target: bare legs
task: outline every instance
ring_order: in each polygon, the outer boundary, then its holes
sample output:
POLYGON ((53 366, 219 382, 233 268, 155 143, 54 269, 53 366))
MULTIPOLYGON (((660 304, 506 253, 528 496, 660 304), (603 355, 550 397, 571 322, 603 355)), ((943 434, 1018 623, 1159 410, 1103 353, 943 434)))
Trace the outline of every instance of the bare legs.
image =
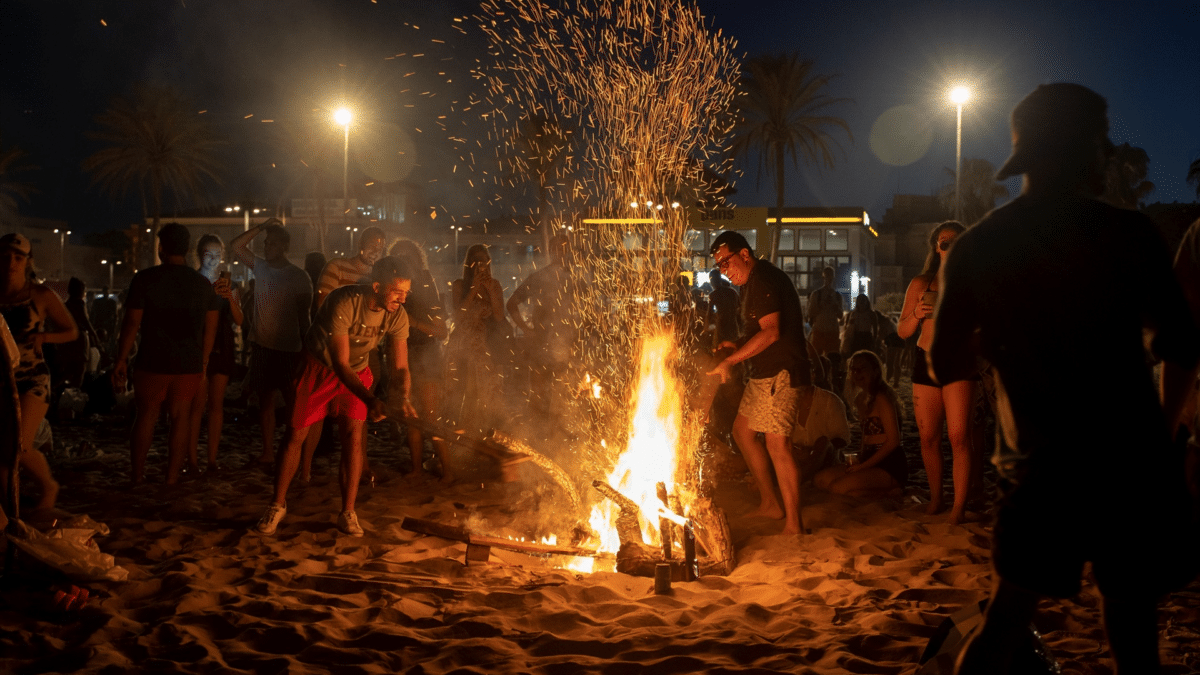
POLYGON ((929 481, 931 500, 927 512, 933 514, 943 511, 943 463, 940 444, 943 423, 945 421, 952 450, 953 465, 954 504, 949 521, 955 524, 964 521, 975 456, 972 452, 971 430, 970 425, 975 383, 971 381, 958 381, 941 388, 918 384, 914 385, 914 412, 920 437, 922 458, 929 481))
POLYGON ((28 470, 40 487, 41 497, 35 509, 50 509, 55 505, 59 488, 59 484, 53 479, 49 465, 44 455, 33 444, 39 426, 49 408, 49 404, 40 397, 25 393, 20 399, 21 415, 21 441, 23 448, 19 458, 21 466, 28 470))
MULTIPOLYGON (((366 421, 339 418, 339 427, 341 431, 342 451, 340 478, 343 510, 354 510, 360 477, 364 463, 365 450, 363 433, 366 421)), ((312 435, 316 425, 296 429, 289 427, 280 455, 276 473, 274 503, 280 506, 286 506, 286 496, 287 490, 300 464, 302 450, 306 439, 312 435)))
MULTIPOLYGON (((417 402, 420 406, 420 412, 425 419, 437 419, 436 404, 438 397, 438 386, 435 382, 427 381, 414 384, 417 402)), ((408 425, 408 442, 412 458, 413 476, 420 476, 423 471, 423 434, 414 426, 408 425)), ((433 437, 432 442, 442 468, 441 482, 445 484, 453 483, 454 478, 448 460, 447 452, 448 446, 444 440, 433 437)))
POLYGON ((204 413, 208 412, 207 437, 207 469, 212 470, 218 467, 217 459, 223 424, 224 396, 229 379, 227 375, 214 374, 203 381, 192 401, 190 412, 190 433, 187 457, 189 469, 198 472, 198 444, 204 413))
POLYGON ((167 484, 175 484, 188 452, 191 404, 202 381, 200 374, 190 375, 169 375, 145 373, 135 373, 135 398, 137 406, 131 441, 132 481, 135 486, 144 482, 145 463, 162 406, 166 403, 170 424, 168 439, 169 456, 168 461, 167 484))
POLYGON ((761 499, 760 506, 750 515, 786 519, 783 534, 800 534, 803 530, 800 505, 799 473, 792 454, 789 440, 786 436, 766 433, 766 447, 758 440, 757 433, 749 428, 748 418, 740 414, 736 417, 733 427, 733 434, 760 491, 761 499), (771 472, 772 464, 779 483, 782 505, 776 498, 771 472))

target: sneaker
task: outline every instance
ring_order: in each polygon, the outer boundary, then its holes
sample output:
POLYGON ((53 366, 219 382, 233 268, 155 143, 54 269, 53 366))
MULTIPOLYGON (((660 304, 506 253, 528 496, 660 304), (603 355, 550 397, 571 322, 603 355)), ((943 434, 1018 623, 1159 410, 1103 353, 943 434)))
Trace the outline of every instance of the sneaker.
POLYGON ((360 525, 355 511, 342 511, 337 520, 337 527, 341 532, 354 537, 360 537, 364 536, 364 530, 360 525))
POLYGON ((286 513, 286 507, 272 503, 268 507, 266 511, 255 527, 256 532, 266 535, 273 535, 276 531, 278 525, 286 513))

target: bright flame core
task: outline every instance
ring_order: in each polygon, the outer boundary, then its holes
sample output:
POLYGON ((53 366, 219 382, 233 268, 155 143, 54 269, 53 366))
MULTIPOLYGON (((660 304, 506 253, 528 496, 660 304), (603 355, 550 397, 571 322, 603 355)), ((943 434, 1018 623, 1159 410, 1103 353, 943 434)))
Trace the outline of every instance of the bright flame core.
MULTIPOLYGON (((675 492, 674 480, 678 469, 678 454, 683 425, 683 387, 671 370, 675 347, 671 334, 665 333, 646 338, 642 344, 637 380, 631 402, 632 412, 628 444, 606 481, 624 495, 637 503, 641 510, 641 527, 644 540, 651 545, 662 544, 657 519, 651 522, 646 515, 654 516, 663 505, 657 495, 656 483, 664 482, 668 493, 675 492)), ((614 523, 620 510, 608 499, 593 506, 589 524, 600 537, 599 550, 615 552, 621 547, 614 523)))

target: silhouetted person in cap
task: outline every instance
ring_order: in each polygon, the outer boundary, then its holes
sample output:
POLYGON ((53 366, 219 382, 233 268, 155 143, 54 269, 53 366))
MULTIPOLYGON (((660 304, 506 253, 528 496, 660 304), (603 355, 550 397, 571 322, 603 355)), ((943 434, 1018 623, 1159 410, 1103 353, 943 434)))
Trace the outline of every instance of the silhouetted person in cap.
POLYGON ((994 365, 998 377, 997 418, 1010 454, 999 463, 1014 485, 999 503, 993 541, 994 589, 982 627, 959 656, 958 674, 1006 673, 1024 642, 1039 599, 1076 596, 1087 561, 1103 599, 1104 622, 1118 673, 1158 673, 1156 602, 1160 595, 1187 582, 1194 573, 1182 448, 1171 443, 1188 385, 1194 381, 1200 338, 1172 272, 1169 252, 1148 217, 1099 202, 1109 150, 1106 101, 1095 92, 1073 83, 1039 86, 1012 111, 1013 153, 996 178, 1024 174, 1022 193, 958 237, 942 267, 930 361, 938 381, 953 381, 975 370, 975 350, 994 365), (1143 329, 1153 330, 1152 352, 1164 361, 1161 391, 1157 393, 1143 342, 1143 329), (1050 300, 1055 289, 1077 289, 1069 303, 1050 300))

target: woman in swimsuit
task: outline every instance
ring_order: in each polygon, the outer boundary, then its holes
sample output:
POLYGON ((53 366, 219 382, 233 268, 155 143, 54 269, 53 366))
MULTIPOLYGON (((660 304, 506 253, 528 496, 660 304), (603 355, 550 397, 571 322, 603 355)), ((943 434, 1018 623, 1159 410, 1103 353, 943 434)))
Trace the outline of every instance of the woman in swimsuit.
POLYGON ((912 370, 914 413, 920 437, 922 458, 929 481, 931 500, 926 513, 933 514, 943 511, 943 458, 941 448, 942 426, 945 421, 952 450, 954 502, 949 521, 954 525, 964 521, 974 459, 970 426, 976 383, 973 379, 939 384, 929 374, 926 353, 933 341, 932 317, 938 289, 937 272, 955 237, 966 229, 957 221, 947 221, 935 227, 930 236, 930 251, 922 274, 914 278, 908 287, 897 334, 904 339, 919 332, 912 370), (925 322, 928 318, 931 322, 926 329, 925 322))
POLYGON ((68 343, 78 338, 79 333, 75 322, 59 297, 54 291, 38 283, 31 272, 31 248, 28 239, 18 233, 0 237, 0 311, 19 349, 19 365, 14 373, 21 410, 21 465, 30 472, 41 488, 41 497, 35 508, 52 508, 55 504, 59 486, 53 478, 45 456, 33 446, 37 430, 49 407, 50 395, 50 371, 43 357, 43 345, 68 343))
POLYGON ((851 355, 848 369, 849 379, 847 396, 862 427, 862 444, 857 463, 847 466, 835 466, 820 471, 814 478, 814 486, 833 493, 859 497, 872 496, 903 488, 907 480, 908 468, 904 453, 900 446, 899 421, 899 403, 895 392, 884 379, 882 363, 877 355, 866 349, 851 355))

